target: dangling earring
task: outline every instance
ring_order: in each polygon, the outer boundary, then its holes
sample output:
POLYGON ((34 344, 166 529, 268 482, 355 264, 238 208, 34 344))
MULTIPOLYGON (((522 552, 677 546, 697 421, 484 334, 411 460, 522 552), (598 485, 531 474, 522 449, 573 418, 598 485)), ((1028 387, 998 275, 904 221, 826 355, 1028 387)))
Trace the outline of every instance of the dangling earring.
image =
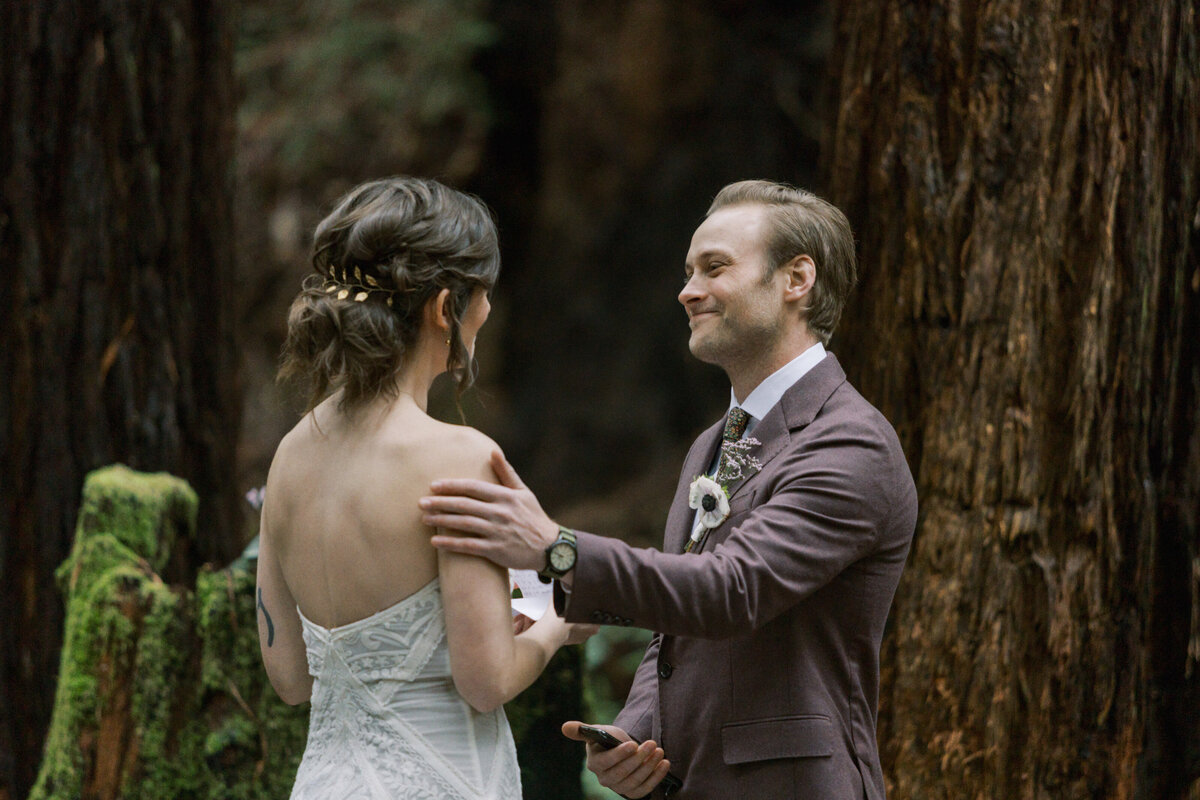
POLYGON ((445 341, 446 345, 449 346, 450 346, 451 340, 448 336, 445 341))

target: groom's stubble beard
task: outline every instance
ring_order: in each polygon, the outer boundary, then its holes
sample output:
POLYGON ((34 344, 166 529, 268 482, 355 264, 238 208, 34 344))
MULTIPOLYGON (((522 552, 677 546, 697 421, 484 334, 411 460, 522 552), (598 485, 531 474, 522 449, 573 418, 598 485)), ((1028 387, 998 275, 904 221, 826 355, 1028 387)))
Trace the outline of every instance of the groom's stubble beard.
POLYGON ((766 300, 767 294, 741 298, 743 314, 729 315, 727 306, 718 307, 719 317, 706 323, 707 330, 693 331, 689 341, 689 349, 698 360, 721 367, 727 372, 741 368, 767 356, 774 351, 783 336, 785 325, 779 308, 766 300))
POLYGON ((689 348, 695 357, 701 361, 722 368, 733 379, 733 374, 742 371, 773 353, 781 337, 782 324, 776 320, 762 324, 722 326, 724 330, 710 332, 717 335, 711 335, 698 340, 694 338, 689 343, 689 348))

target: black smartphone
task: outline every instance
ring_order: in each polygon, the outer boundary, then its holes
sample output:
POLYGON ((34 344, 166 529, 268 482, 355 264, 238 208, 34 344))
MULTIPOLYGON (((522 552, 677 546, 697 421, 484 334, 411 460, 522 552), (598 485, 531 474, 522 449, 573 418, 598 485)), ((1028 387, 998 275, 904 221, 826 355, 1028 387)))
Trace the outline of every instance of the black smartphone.
MULTIPOLYGON (((580 724, 579 733, 588 741, 596 744, 606 750, 611 749, 623 742, 606 731, 586 724, 580 724)), ((669 772, 663 779, 660 784, 665 796, 669 797, 682 786, 681 780, 669 772)))
POLYGON ((611 749, 622 743, 621 741, 606 731, 596 727, 584 724, 579 725, 579 733, 588 741, 596 744, 606 750, 611 749))

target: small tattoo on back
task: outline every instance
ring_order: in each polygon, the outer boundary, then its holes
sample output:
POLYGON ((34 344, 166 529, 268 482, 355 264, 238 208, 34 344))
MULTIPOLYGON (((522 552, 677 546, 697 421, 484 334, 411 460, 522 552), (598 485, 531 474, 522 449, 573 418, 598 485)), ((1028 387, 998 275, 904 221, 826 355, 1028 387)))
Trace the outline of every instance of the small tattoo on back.
POLYGON ((267 646, 270 647, 273 645, 274 633, 274 626, 270 615, 263 601, 263 595, 261 587, 258 590, 258 600, 257 607, 261 609, 267 626, 267 646))

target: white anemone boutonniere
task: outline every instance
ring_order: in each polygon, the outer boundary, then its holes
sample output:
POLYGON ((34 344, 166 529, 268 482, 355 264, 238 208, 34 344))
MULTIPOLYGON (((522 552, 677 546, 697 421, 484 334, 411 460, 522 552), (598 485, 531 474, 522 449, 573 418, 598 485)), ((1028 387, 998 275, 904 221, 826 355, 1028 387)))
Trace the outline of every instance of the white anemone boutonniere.
POLYGON ((696 523, 684 551, 689 552, 704 541, 708 532, 724 523, 730 512, 728 486, 734 482, 751 476, 761 468, 761 464, 749 451, 761 443, 751 436, 737 441, 726 442, 723 447, 718 469, 712 477, 703 475, 694 479, 689 488, 689 507, 698 511, 696 523))
POLYGON ((729 505, 727 492, 721 485, 707 476, 699 476, 692 482, 689 492, 689 507, 699 511, 699 525, 709 529, 715 528, 724 522, 729 513, 729 505))

